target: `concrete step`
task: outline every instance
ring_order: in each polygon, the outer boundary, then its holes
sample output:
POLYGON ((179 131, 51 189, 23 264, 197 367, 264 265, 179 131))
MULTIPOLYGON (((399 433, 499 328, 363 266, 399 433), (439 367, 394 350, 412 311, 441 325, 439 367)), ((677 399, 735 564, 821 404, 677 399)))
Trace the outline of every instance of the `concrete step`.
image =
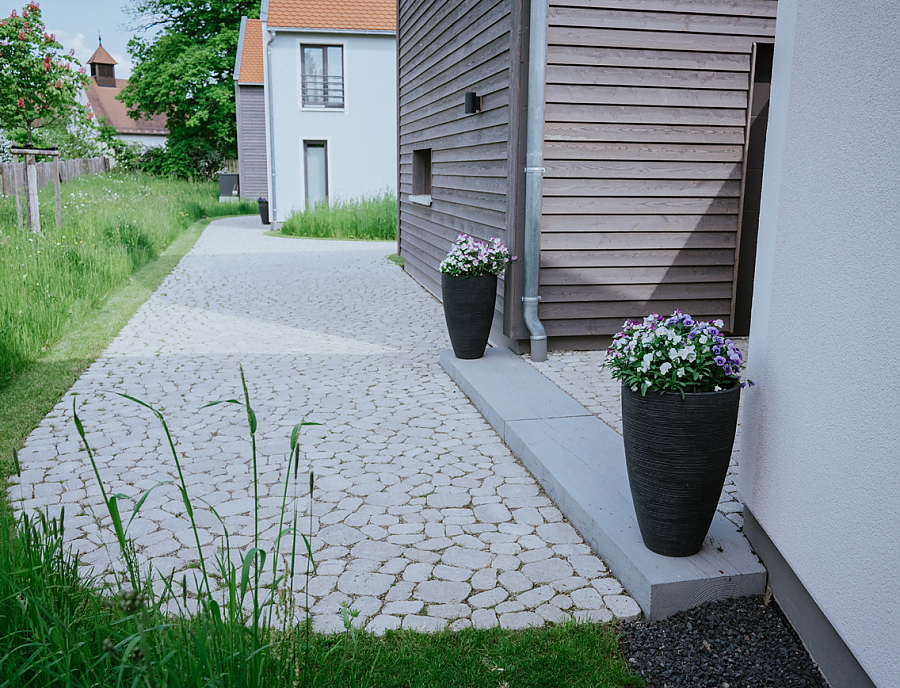
POLYGON ((766 585, 767 572, 738 528, 718 512, 700 552, 692 557, 674 558, 655 554, 644 547, 637 524, 626 472, 623 438, 509 349, 489 348, 482 359, 459 360, 450 349, 440 352, 441 365, 500 435, 510 449, 534 475, 552 499, 635 600, 649 619, 660 619, 711 601, 763 593, 766 585))

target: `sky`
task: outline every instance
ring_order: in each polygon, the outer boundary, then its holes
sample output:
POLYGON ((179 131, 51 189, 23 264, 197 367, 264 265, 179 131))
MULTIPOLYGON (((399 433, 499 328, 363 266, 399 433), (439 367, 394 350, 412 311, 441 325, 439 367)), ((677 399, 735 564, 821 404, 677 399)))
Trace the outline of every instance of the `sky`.
MULTIPOLYGON (((65 52, 74 47, 76 58, 84 65, 98 46, 98 31, 102 38, 102 45, 116 62, 116 77, 127 79, 131 73, 132 64, 127 52, 127 43, 137 32, 125 28, 132 23, 132 18, 123 11, 132 5, 131 0, 38 0, 47 31, 55 33, 58 41, 64 45, 65 52)), ((18 12, 28 4, 28 0, 0 0, 0 16, 8 16, 14 7, 18 12)))

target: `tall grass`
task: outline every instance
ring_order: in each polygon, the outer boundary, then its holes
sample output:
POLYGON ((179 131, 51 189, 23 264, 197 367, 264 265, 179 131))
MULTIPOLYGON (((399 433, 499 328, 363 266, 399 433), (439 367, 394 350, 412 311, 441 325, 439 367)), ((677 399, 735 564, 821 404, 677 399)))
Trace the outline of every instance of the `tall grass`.
POLYGON ((0 386, 37 358, 59 338, 67 322, 96 307, 112 289, 161 252, 190 224, 199 218, 256 212, 256 203, 218 203, 215 184, 156 179, 145 175, 112 175, 81 177, 62 186, 62 229, 55 227, 53 188, 40 191, 41 233, 18 229, 14 199, 0 197, 0 386))
MULTIPOLYGON (((195 538, 200 563, 193 586, 173 575, 165 580, 138 566, 127 531, 150 492, 136 500, 127 523, 118 505, 124 495, 110 495, 100 483, 100 492, 113 528, 106 541, 118 543, 125 564, 112 582, 84 575, 64 543, 64 513, 58 519, 21 517, 13 523, 7 511, 0 509, 0 688, 53 687, 232 688, 323 686, 433 687, 570 686, 621 688, 643 685, 628 669, 618 650, 614 628, 605 625, 572 623, 527 631, 473 630, 425 635, 409 632, 389 632, 383 638, 361 632, 351 624, 356 613, 342 604, 345 633, 333 637, 310 632, 308 596, 303 617, 297 618, 295 600, 304 599, 294 587, 307 586, 316 569, 310 538, 302 533, 298 499, 300 472, 299 434, 308 422, 301 420, 292 430, 282 466, 283 484, 278 536, 268 551, 256 536, 246 552, 232 553, 224 520, 225 547, 211 556, 195 538)), ((157 418, 166 436, 186 514, 196 535, 195 505, 181 471, 181 461, 163 414, 144 401, 121 395, 157 418)), ((255 435, 258 422, 244 382, 244 399, 207 404, 234 403, 244 408, 251 442, 248 460, 257 486, 255 435)), ((100 477, 76 404, 75 423, 98 481, 100 477)), ((314 480, 310 472, 307 510, 311 520, 314 480)), ((259 524, 258 506, 253 519, 259 524)))
POLYGON ((374 240, 396 240, 397 198, 392 192, 386 192, 379 195, 353 200, 324 201, 303 211, 292 214, 281 227, 281 232, 286 235, 319 238, 359 239, 374 240))

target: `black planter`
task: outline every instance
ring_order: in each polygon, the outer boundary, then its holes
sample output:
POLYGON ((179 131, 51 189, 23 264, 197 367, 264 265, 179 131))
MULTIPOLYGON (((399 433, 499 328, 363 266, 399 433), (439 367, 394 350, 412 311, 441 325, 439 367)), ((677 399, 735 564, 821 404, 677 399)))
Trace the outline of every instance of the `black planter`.
POLYGON ((489 337, 493 318, 497 284, 497 275, 483 275, 474 277, 454 276, 442 272, 442 298, 445 317, 454 353, 458 359, 476 359, 482 357, 489 337))
POLYGON ((659 554, 676 557, 691 556, 700 550, 716 511, 730 461, 735 435, 741 389, 739 385, 719 392, 686 394, 684 399, 677 393, 659 394, 649 390, 644 397, 623 384, 622 391, 623 433, 629 482, 640 532, 647 548, 659 554))
POLYGON ((264 225, 270 225, 269 216, 269 205, 267 201, 258 202, 258 207, 261 220, 264 225))

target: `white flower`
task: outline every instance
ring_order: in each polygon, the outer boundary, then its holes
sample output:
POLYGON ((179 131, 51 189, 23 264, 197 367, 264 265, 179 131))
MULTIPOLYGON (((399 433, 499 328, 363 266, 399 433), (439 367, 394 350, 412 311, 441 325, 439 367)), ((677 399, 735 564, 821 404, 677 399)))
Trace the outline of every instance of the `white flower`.
POLYGON ((718 385, 716 385, 713 390, 717 392, 722 390, 722 388, 718 385))
POLYGON ((676 372, 678 378, 683 377, 683 376, 685 373, 685 368, 681 367, 676 372))
POLYGON ((672 368, 672 364, 668 362, 664 362, 660 367, 660 373, 664 375, 672 368))
POLYGON ((701 334, 699 338, 699 342, 702 344, 706 344, 706 343, 709 339, 707 335, 705 334, 701 334))

